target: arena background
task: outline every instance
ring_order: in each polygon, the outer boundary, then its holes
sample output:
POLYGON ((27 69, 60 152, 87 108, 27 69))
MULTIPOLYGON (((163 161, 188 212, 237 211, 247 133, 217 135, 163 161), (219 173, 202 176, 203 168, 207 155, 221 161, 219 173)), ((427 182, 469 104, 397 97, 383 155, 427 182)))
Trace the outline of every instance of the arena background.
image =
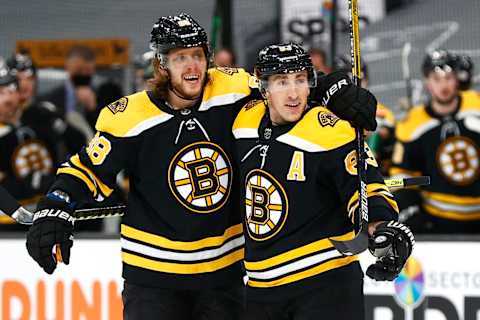
MULTIPOLYGON (((132 88, 132 64, 136 56, 148 50, 148 42, 151 28, 158 16, 184 11, 193 14, 212 37, 216 47, 229 46, 237 53, 238 65, 251 69, 259 48, 274 42, 291 40, 302 42, 306 47, 319 46, 325 48, 331 60, 331 52, 349 53, 349 42, 345 21, 345 0, 336 1, 339 11, 336 17, 337 24, 333 34, 330 29, 333 0, 241 0, 233 1, 141 0, 137 1, 109 0, 60 1, 56 0, 32 1, 19 0, 15 1, 3 1, 0 19, 0 56, 9 56, 15 50, 18 40, 29 40, 122 38, 129 40, 129 63, 100 69, 100 76, 116 78, 128 93, 132 88), (298 28, 296 35, 289 32, 287 26, 296 20, 298 28), (331 44, 332 37, 336 45, 333 50, 331 44)), ((415 102, 420 102, 423 98, 420 64, 427 50, 442 48, 470 55, 476 66, 474 82, 475 89, 480 89, 480 0, 360 0, 360 15, 371 17, 362 20, 361 37, 362 55, 369 68, 370 88, 380 101, 393 108, 397 117, 401 118, 403 111, 400 102, 405 95, 405 84, 402 73, 402 49, 408 41, 413 47, 408 60, 412 78, 415 102)), ((61 266, 54 276, 48 278, 29 257, 25 249, 23 234, 10 234, 0 233, 0 320, 21 319, 119 319, 121 307, 119 299, 122 285, 120 270, 120 245, 115 234, 78 234, 70 266, 61 266)), ((376 283, 366 279, 367 307, 367 319, 390 320, 410 319, 445 320, 469 320, 480 319, 480 263, 476 253, 480 251, 480 236, 419 237, 419 244, 402 278, 394 283, 376 283)), ((64 78, 62 69, 41 69, 39 75, 43 80, 39 90, 46 90, 64 78)), ((365 256, 362 261, 365 265, 371 259, 365 256)))

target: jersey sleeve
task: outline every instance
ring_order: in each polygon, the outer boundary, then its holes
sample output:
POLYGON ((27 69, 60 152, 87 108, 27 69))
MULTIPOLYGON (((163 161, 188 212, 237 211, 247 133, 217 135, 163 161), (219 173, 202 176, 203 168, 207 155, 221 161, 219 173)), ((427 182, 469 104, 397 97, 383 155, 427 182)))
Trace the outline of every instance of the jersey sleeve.
MULTIPOLYGON (((357 214, 359 206, 359 200, 357 166, 356 142, 351 142, 329 153, 331 158, 325 161, 326 164, 324 168, 328 171, 323 174, 329 177, 328 181, 332 185, 339 197, 342 203, 346 204, 346 212, 353 223, 356 219, 355 215, 357 214)), ((377 162, 370 149, 366 145, 368 158, 366 159, 367 167, 367 190, 369 206, 369 221, 394 220, 398 220, 398 206, 393 196, 386 185, 382 176, 379 171, 377 162)))
POLYGON ((57 171, 57 178, 50 190, 59 189, 65 191, 76 201, 86 201, 89 199, 103 200, 111 195, 116 184, 116 179, 117 175, 121 170, 129 167, 129 163, 133 160, 132 156, 136 154, 134 147, 136 138, 119 138, 105 132, 98 131, 86 147, 85 147, 77 154, 71 157, 67 162, 63 163, 57 171))

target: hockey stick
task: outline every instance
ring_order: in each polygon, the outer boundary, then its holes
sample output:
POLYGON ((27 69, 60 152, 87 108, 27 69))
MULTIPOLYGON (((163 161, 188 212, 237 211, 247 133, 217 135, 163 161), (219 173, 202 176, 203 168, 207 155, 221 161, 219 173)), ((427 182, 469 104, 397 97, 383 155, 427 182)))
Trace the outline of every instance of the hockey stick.
MULTIPOLYGON (((367 186, 365 160, 365 140, 362 128, 356 128, 357 148, 357 167, 359 182, 360 218, 357 235, 352 239, 345 241, 330 240, 337 250, 344 255, 355 255, 365 251, 368 247, 368 209, 367 186)), ((350 35, 351 49, 351 58, 353 82, 355 85, 360 86, 361 82, 360 44, 359 34, 358 13, 358 0, 349 0, 350 35)))
MULTIPOLYGON (((22 224, 31 225, 33 222, 33 213, 22 207, 18 201, 6 190, 0 186, 0 210, 18 221, 19 217, 22 224)), ((118 216, 122 216, 125 212, 126 206, 122 205, 118 206, 85 209, 80 209, 73 212, 73 217, 77 220, 84 220, 95 219, 118 216)))
MULTIPOLYGON (((32 225, 33 213, 21 206, 19 202, 8 193, 4 188, 0 186, 0 210, 6 214, 15 218, 21 216, 25 217, 21 224, 32 225)), ((117 206, 85 209, 76 210, 73 214, 74 220, 86 220, 106 218, 110 217, 123 216, 125 213, 126 206, 122 205, 117 206)), ((420 177, 401 178, 385 179, 385 185, 390 188, 403 188, 413 186, 420 186, 429 185, 430 181, 430 176, 418 176, 420 177)))
POLYGON ((409 62, 409 58, 411 51, 411 46, 410 42, 406 42, 402 50, 402 69, 403 77, 405 81, 406 90, 407 98, 407 110, 411 109, 413 106, 413 92, 411 79, 410 72, 409 62))

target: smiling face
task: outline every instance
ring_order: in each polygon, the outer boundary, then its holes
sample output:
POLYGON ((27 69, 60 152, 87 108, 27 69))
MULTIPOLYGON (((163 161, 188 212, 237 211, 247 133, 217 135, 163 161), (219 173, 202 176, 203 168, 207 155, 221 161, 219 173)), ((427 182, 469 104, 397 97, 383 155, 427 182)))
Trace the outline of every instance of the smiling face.
POLYGON ((191 48, 180 48, 171 50, 168 54, 167 67, 170 76, 171 86, 181 97, 189 99, 194 99, 199 97, 202 91, 205 80, 207 67, 207 61, 203 47, 193 47, 191 48))
POLYGON ((276 125, 280 125, 295 122, 299 120, 306 108, 308 96, 310 92, 307 71, 301 71, 301 72, 286 74, 279 74, 273 75, 268 78, 268 83, 266 91, 266 97, 268 101, 270 116, 272 123, 276 125))

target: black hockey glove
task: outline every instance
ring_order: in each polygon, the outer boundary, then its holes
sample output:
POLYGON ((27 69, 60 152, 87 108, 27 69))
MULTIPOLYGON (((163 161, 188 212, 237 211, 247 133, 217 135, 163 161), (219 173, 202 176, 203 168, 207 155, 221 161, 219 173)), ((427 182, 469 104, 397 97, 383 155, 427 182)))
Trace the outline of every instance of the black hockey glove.
POLYGON ((412 251, 415 242, 413 234, 407 226, 395 221, 384 222, 378 225, 373 235, 369 240, 369 251, 377 258, 376 262, 368 267, 366 273, 369 277, 378 281, 391 281, 395 279, 401 271, 412 251))
POLYGON ((342 119, 348 121, 355 127, 373 131, 377 128, 376 117, 377 101, 374 95, 365 89, 354 85, 348 75, 342 72, 337 71, 326 75, 319 76, 317 87, 311 90, 311 99, 326 106, 330 110, 337 116, 342 119))
POLYGON ((33 259, 43 268, 46 273, 53 274, 57 264, 55 253, 56 245, 60 249, 61 259, 65 264, 69 264, 70 250, 73 244, 73 228, 74 220, 72 216, 73 209, 66 202, 55 200, 47 196, 41 199, 37 206, 37 210, 34 214, 33 223, 27 234, 27 242, 26 244, 28 252, 33 259))

